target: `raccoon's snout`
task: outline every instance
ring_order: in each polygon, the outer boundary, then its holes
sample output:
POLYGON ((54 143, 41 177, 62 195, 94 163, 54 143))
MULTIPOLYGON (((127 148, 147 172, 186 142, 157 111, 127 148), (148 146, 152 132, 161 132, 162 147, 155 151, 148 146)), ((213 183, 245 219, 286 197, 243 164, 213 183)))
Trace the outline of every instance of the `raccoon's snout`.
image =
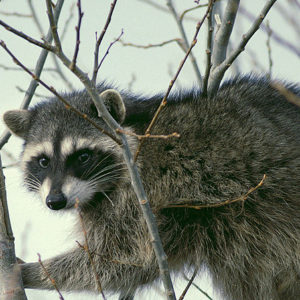
POLYGON ((49 208, 53 210, 58 210, 66 207, 67 201, 66 197, 61 193, 59 194, 49 194, 46 199, 46 203, 49 208))

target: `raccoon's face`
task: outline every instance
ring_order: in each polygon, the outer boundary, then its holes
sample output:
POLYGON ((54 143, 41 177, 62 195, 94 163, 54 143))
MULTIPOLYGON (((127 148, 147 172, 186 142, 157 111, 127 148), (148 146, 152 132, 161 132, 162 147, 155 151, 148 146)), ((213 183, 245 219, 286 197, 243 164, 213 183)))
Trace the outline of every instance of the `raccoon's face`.
MULTIPOLYGON (((71 111, 66 109, 56 98, 38 105, 31 110, 17 110, 5 112, 3 119, 12 132, 25 140, 25 144, 22 159, 22 166, 25 176, 25 183, 29 189, 39 193, 43 201, 50 209, 57 210, 65 208, 73 208, 77 202, 79 207, 87 207, 105 198, 111 201, 110 195, 115 189, 123 175, 124 166, 118 145, 108 137, 100 132, 85 120, 71 111)), ((100 119, 92 101, 83 93, 75 93, 70 96, 71 104, 105 128, 104 122, 100 119)), ((120 123, 124 120, 125 108, 120 95, 116 91, 106 90, 102 95, 106 96, 105 100, 111 104, 109 109, 120 123)))
POLYGON ((103 140, 100 144, 99 141, 85 138, 73 138, 69 136, 56 143, 45 141, 35 144, 27 144, 24 149, 22 163, 25 176, 25 183, 30 190, 35 191, 39 193, 43 201, 50 209, 57 210, 65 208, 73 208, 77 202, 80 208, 89 205, 95 201, 99 201, 105 197, 110 200, 109 194, 114 190, 122 176, 123 169, 123 164, 113 152, 107 151, 103 151, 103 140))

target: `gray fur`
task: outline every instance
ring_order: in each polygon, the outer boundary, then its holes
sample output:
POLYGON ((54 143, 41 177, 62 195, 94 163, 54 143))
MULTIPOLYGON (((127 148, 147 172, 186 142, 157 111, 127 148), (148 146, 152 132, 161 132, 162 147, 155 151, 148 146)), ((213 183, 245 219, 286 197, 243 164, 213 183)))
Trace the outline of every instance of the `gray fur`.
MULTIPOLYGON (((211 273, 216 287, 222 291, 224 299, 239 300, 259 300, 300 299, 300 109, 286 100, 266 79, 245 77, 232 80, 223 85, 216 96, 210 99, 202 97, 200 92, 179 93, 172 95, 152 131, 153 134, 181 133, 179 138, 145 140, 138 163, 145 188, 155 214, 170 267, 175 273, 184 268, 207 267, 211 273), (259 183, 265 173, 267 178, 261 187, 249 195, 246 200, 212 208, 195 209, 191 208, 167 208, 172 204, 189 204, 194 205, 213 204, 242 196, 259 183)), ((130 183, 130 179, 116 145, 87 122, 68 110, 55 98, 50 101, 41 103, 31 109, 30 127, 22 135, 25 141, 25 154, 27 145, 49 141, 58 149, 62 139, 69 135, 75 141, 81 138, 90 138, 94 143, 93 151, 100 151, 97 157, 102 162, 96 168, 102 170, 111 165, 110 170, 106 169, 97 188, 101 190, 87 203, 79 204, 100 282, 105 291, 119 292, 123 295, 129 295, 142 285, 151 283, 158 278, 159 272, 146 227, 130 183)), ((82 248, 78 247, 72 251, 45 261, 46 268, 60 290, 97 290, 88 257, 82 248)), ((147 100, 121 92, 126 108, 126 116, 123 126, 139 134, 143 134, 161 99, 158 95, 147 100)), ((54 150, 49 167, 42 172, 32 158, 24 162, 25 180, 32 172, 41 182, 46 175, 53 181, 50 193, 59 194, 67 173, 78 177, 74 165, 68 165, 58 151, 54 150)), ((53 288, 38 263, 22 264, 24 287, 48 289, 53 288)), ((105 127, 85 92, 76 92, 65 96, 75 106, 105 127)), ((300 87, 286 85, 289 90, 300 96, 300 87)), ((85 174, 80 180, 89 182, 91 174, 85 174)), ((100 84, 99 93, 109 88, 100 84)), ((136 141, 131 141, 132 149, 136 147, 136 141)))

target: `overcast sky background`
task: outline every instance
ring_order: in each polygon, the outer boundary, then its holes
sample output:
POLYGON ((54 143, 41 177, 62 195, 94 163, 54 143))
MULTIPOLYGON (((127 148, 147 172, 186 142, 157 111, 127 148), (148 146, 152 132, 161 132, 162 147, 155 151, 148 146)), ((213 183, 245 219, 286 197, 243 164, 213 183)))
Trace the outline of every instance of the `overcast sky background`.
MULTIPOLYGON (((76 246, 75 241, 79 238, 72 232, 73 214, 49 211, 36 196, 27 192, 22 185, 22 176, 17 168, 7 168, 5 171, 11 220, 16 241, 17 256, 27 261, 37 261, 37 252, 44 259, 60 253, 66 249, 76 246)), ((106 80, 123 89, 131 88, 133 92, 149 95, 166 90, 184 54, 175 42, 160 48, 140 49, 123 46, 117 42, 111 49, 100 70, 98 77, 99 81, 106 80)), ((172 16, 163 10, 159 10, 140 0, 118 0, 111 24, 100 49, 101 57, 111 42, 123 31, 122 41, 143 45, 154 44, 180 37, 179 31, 172 16)), ((82 8, 84 15, 82 22, 80 51, 78 58, 78 65, 91 75, 96 31, 101 32, 112 1, 105 1, 82 1, 82 8)), ((17 67, 1 47, 0 52, 0 110, 1 116, 6 110, 18 108, 24 96, 16 87, 26 90, 31 79, 28 75, 21 71, 5 70, 3 66, 13 68, 17 67)), ((268 69, 268 60, 267 35, 260 31, 255 35, 237 61, 238 67, 242 73, 254 72, 263 75, 268 69)), ((273 62, 272 77, 290 81, 299 82, 300 61, 298 56, 271 40, 271 54, 273 62)), ((291 27, 289 22, 292 18, 282 13, 287 8, 292 17, 299 18, 300 10, 295 4, 292 11, 287 0, 279 0, 280 8, 275 6, 267 17, 272 30, 299 47, 300 34, 291 27)), ((30 15, 28 2, 17 0, 1 0, 0 5, 0 18, 12 26, 38 39, 41 36, 31 18, 11 16, 3 13, 17 12, 30 15)), ((28 67, 33 68, 41 50, 25 41, 0 28, 0 39, 4 40, 10 50, 28 67)), ((175 87, 187 89, 197 86, 195 75, 188 61, 179 77, 179 84, 175 87)), ((203 74, 205 64, 206 28, 202 28, 198 37, 198 43, 193 50, 203 74)), ((66 54, 72 56, 75 42, 75 26, 77 22, 76 7, 73 11, 74 17, 70 24, 68 32, 63 42, 63 48, 66 54)), ((184 23, 190 42, 195 31, 196 21, 203 17, 206 8, 201 8, 188 15, 196 20, 187 20, 184 23)), ((241 35, 249 29, 250 24, 243 16, 238 15, 232 38, 235 42, 241 40, 241 35)), ((67 89, 65 84, 54 72, 44 72, 41 78, 61 92, 67 89)), ((48 29, 45 1, 32 0, 45 33, 48 29)), ((198 284, 211 295, 214 300, 223 299, 212 287, 208 275, 205 274, 197 279, 198 284)), ((14 157, 18 158, 23 142, 14 136, 4 148, 14 157)), ((266 1, 262 0, 240 1, 247 10, 257 16, 266 1)), ((47 300, 58 299, 58 294, 51 292, 27 291, 28 299, 43 299, 47 300)), ((75 0, 66 0, 61 16, 58 28, 61 33, 75 0)), ((159 290, 151 288, 142 292, 137 298, 142 299, 164 299, 159 290)), ((193 0, 176 0, 175 3, 178 13, 195 5, 193 0)), ((73 293, 64 295, 65 299, 100 299, 99 296, 73 293)), ((192 287, 185 299, 207 299, 192 287)), ((65 74, 77 89, 81 89, 83 85, 66 69, 65 74)), ((186 285, 185 281, 177 280, 176 291, 178 297, 186 285)), ((9 165, 13 160, 2 150, 3 165, 9 165)), ((37 94, 49 96, 48 92, 42 87, 38 87, 37 94)), ((52 67, 52 58, 48 57, 46 66, 52 67)), ((165 0, 155 2, 165 7, 165 0)), ((33 103, 41 101, 40 97, 35 97, 33 103)), ((1 122, 0 127, 1 132, 5 129, 1 122)), ((109 300, 117 297, 108 297, 109 300)))

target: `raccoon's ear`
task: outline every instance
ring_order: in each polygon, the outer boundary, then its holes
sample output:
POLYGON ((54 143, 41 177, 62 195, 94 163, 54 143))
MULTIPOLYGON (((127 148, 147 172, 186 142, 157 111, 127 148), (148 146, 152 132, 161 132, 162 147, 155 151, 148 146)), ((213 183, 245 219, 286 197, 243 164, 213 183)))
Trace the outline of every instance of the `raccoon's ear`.
POLYGON ((114 118, 119 124, 122 124, 125 119, 126 114, 126 110, 123 99, 122 98, 118 91, 112 89, 108 89, 101 93, 100 96, 103 100, 108 110, 114 118))
POLYGON ((30 111, 26 110, 11 110, 4 113, 3 118, 4 121, 9 130, 14 134, 24 139, 29 129, 30 119, 31 114, 30 111))

